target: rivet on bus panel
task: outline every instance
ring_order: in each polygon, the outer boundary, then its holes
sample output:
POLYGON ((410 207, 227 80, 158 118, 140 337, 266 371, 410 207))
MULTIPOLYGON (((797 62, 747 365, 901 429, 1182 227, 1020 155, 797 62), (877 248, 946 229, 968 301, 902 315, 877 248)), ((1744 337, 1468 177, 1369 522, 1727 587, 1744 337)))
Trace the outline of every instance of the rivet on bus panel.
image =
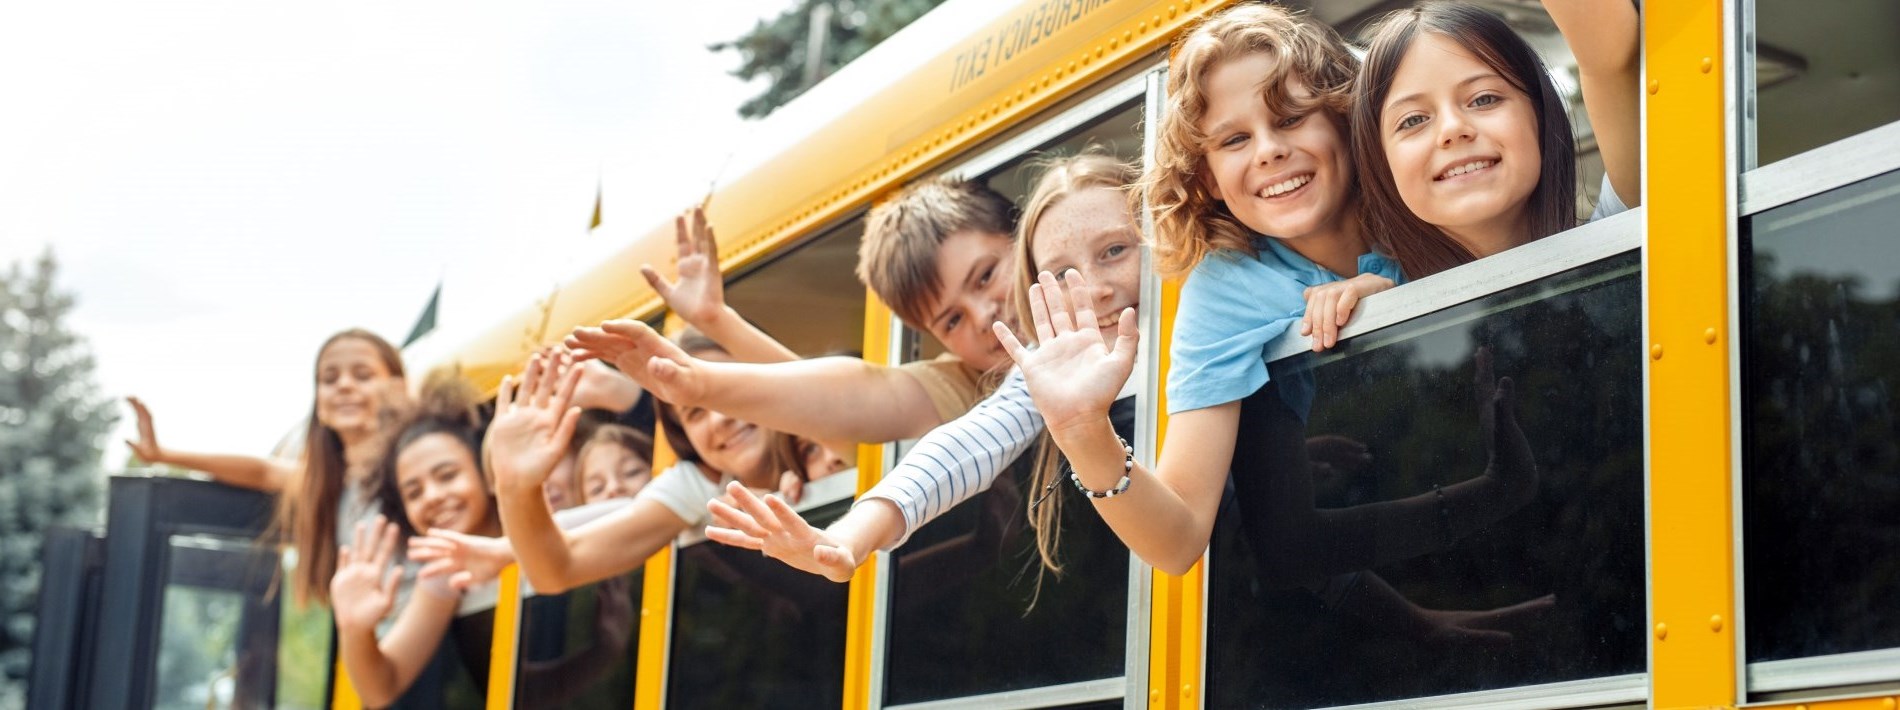
POLYGON ((1709 328, 1705 330, 1704 337, 1705 343, 1712 345, 1718 340, 1718 331, 1714 328, 1709 328))
POLYGON ((1158 14, 1152 18, 1151 22, 1157 30, 1161 27, 1162 20, 1161 16, 1158 14))
POLYGON ((1150 699, 1151 705, 1159 705, 1162 701, 1162 693, 1159 688, 1151 690, 1150 699))
POLYGON ((1884 710, 1895 710, 1896 706, 1896 699, 1891 697, 1883 699, 1882 706, 1884 710))
POLYGON ((1138 23, 1136 31, 1145 33, 1147 29, 1148 24, 1145 20, 1138 23))
POLYGON ((1655 627, 1655 635, 1658 640, 1666 640, 1668 633, 1668 629, 1666 623, 1662 623, 1658 622, 1655 627))
POLYGON ((1171 4, 1167 8, 1167 14, 1170 19, 1172 19, 1177 16, 1178 10, 1176 6, 1171 4))
POLYGON ((1658 360, 1662 359, 1664 351, 1662 344, 1659 343, 1652 346, 1651 353, 1652 360, 1658 360))
POLYGON ((1125 31, 1121 38, 1121 42, 1127 42, 1132 41, 1133 36, 1133 32, 1125 31))
POLYGON ((1722 616, 1718 614, 1712 616, 1710 620, 1710 627, 1712 632, 1719 633, 1722 631, 1724 624, 1724 620, 1722 616))
POLYGON ((1651 80, 1648 86, 1648 93, 1651 95, 1656 95, 1660 89, 1660 82, 1656 80, 1651 80))
POLYGON ((1712 59, 1708 57, 1701 58, 1700 71, 1705 74, 1711 73, 1713 66, 1712 59))
POLYGON ((1071 62, 1066 66, 1065 73, 1072 74, 1075 72, 1077 67, 1075 62, 1071 62))
POLYGON ((1187 699, 1192 697, 1193 687, 1191 683, 1183 683, 1181 690, 1182 699, 1187 699))

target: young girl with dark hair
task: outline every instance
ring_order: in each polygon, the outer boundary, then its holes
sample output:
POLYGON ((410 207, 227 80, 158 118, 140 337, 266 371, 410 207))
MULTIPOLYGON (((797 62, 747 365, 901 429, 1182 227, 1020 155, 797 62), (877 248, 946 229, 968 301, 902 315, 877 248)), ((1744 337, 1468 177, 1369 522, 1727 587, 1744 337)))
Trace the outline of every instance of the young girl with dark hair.
MULTIPOLYGON (((1571 228, 1577 224, 1575 143, 1563 99, 1535 51, 1500 18, 1481 8, 1454 2, 1430 2, 1389 14, 1375 24, 1353 102, 1354 157, 1365 186, 1369 231, 1378 246, 1398 260, 1409 278, 1419 278, 1571 228)), ((1583 94, 1606 170, 1593 219, 1639 204, 1637 12, 1629 0, 1549 0, 1544 3, 1577 58, 1583 94)))

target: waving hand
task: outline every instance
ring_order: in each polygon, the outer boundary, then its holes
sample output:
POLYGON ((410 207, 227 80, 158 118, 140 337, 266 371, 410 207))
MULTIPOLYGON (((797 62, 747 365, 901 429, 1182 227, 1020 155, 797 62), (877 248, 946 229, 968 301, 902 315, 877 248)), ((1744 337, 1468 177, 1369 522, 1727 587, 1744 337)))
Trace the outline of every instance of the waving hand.
POLYGON ((1070 271, 1061 282, 1046 270, 1030 288, 1029 299, 1038 348, 1028 349, 1000 322, 992 327, 1007 351, 1023 372, 1032 398, 1053 432, 1106 418, 1110 406, 1132 371, 1139 341, 1134 308, 1124 309, 1120 315, 1115 343, 1106 343, 1088 298, 1078 296, 1088 291, 1090 285, 1078 272, 1070 271))

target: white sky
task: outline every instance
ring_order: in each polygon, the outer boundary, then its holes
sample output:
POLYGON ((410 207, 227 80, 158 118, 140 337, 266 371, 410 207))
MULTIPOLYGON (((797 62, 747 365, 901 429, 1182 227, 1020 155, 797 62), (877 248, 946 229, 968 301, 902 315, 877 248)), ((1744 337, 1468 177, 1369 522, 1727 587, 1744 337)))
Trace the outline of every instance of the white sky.
MULTIPOLYGON (((178 0, 171 2, 37 2, 0 5, 0 264, 27 259, 51 243, 63 270, 58 282, 80 298, 71 326, 90 340, 106 395, 139 394, 154 408, 161 442, 171 448, 264 454, 309 408, 314 349, 332 331, 361 325, 399 343, 439 278, 447 277, 442 322, 459 330, 492 322, 546 293, 558 277, 652 224, 613 216, 657 215, 697 199, 728 153, 751 132, 734 108, 759 90, 727 75, 738 56, 707 52, 709 42, 735 37, 790 0, 724 0, 708 3, 587 2, 505 3, 337 0, 323 3, 178 0), (596 180, 606 170, 608 227, 586 234, 596 180)), ((109 469, 121 462, 132 419, 128 410, 106 454, 109 469)))

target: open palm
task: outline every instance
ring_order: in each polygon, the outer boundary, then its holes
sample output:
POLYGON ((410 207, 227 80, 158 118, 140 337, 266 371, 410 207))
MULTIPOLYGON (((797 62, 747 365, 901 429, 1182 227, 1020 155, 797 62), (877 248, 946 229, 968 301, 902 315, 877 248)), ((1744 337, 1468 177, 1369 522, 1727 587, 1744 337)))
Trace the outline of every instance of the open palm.
POLYGON ((704 324, 722 315, 725 307, 722 275, 719 268, 716 238, 702 208, 695 206, 675 218, 678 282, 668 282, 650 265, 642 265, 641 274, 674 312, 689 323, 704 324))
POLYGON ((1139 340, 1132 307, 1122 312, 1114 344, 1107 343, 1096 326, 1097 316, 1081 294, 1090 292, 1088 281, 1077 272, 1071 272, 1061 283, 1046 270, 1030 288, 1029 299, 1038 347, 1029 350, 1000 322, 993 329, 1024 375, 1031 397, 1052 431, 1061 431, 1072 425, 1098 421, 1105 418, 1118 393, 1132 372, 1139 340))
POLYGON ((344 630, 371 629, 393 609, 400 572, 390 566, 397 542, 398 528, 378 515, 373 521, 358 522, 354 539, 355 544, 342 546, 339 551, 338 568, 331 582, 331 598, 336 626, 344 630))
POLYGON ((781 499, 769 497, 762 500, 736 482, 728 485, 728 493, 734 505, 716 500, 710 501, 707 507, 721 525, 706 528, 708 538, 728 545, 757 550, 796 569, 825 577, 835 582, 845 582, 851 579, 859 563, 850 550, 831 538, 822 530, 813 527, 781 499))
POLYGON ((577 360, 598 359, 609 362, 659 399, 681 406, 696 405, 704 390, 704 384, 698 376, 700 361, 688 354, 674 343, 644 323, 636 320, 611 320, 593 328, 576 328, 565 341, 577 360))
POLYGON ((496 413, 485 438, 491 465, 499 487, 517 490, 538 490, 564 455, 578 422, 580 409, 570 405, 575 383, 580 374, 565 352, 551 358, 545 358, 539 354, 532 356, 522 376, 518 392, 511 378, 504 378, 496 402, 496 413))

